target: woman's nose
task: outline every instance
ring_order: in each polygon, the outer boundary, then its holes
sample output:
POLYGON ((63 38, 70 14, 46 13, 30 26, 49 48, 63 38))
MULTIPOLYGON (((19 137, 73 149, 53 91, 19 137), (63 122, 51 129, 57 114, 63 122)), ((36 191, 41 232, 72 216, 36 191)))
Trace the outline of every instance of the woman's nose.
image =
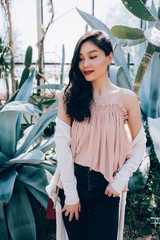
POLYGON ((89 59, 85 59, 84 62, 84 67, 89 67, 90 66, 90 62, 89 59))

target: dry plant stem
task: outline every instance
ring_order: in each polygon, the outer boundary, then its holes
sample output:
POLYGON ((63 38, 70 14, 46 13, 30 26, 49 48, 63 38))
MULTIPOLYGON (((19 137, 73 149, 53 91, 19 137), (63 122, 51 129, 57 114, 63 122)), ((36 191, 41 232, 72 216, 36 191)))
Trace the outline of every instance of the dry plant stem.
POLYGON ((2 0, 1 1, 1 5, 4 10, 6 17, 8 17, 8 21, 9 25, 8 27, 9 37, 10 55, 11 55, 11 71, 12 87, 12 95, 16 90, 16 84, 14 70, 14 58, 13 47, 12 34, 12 30, 11 15, 10 11, 9 2, 8 0, 5 0, 5 2, 2 0))
MULTIPOLYGON (((52 9, 52 13, 51 18, 45 30, 45 31, 42 32, 43 34, 42 38, 39 42, 38 44, 40 56, 39 57, 39 62, 38 64, 39 68, 39 72, 42 73, 43 65, 42 57, 44 56, 44 40, 47 32, 50 26, 53 21, 54 16, 53 5, 53 4, 52 0, 50 0, 50 2, 52 9)), ((40 79, 42 78, 39 76, 41 75, 37 76, 37 84, 39 87, 40 83, 40 79)))
POLYGON ((156 46, 152 45, 153 44, 148 43, 148 45, 144 54, 141 62, 138 69, 136 76, 134 85, 133 90, 138 96, 139 92, 142 80, 149 63, 151 59, 154 52, 155 52, 156 46))

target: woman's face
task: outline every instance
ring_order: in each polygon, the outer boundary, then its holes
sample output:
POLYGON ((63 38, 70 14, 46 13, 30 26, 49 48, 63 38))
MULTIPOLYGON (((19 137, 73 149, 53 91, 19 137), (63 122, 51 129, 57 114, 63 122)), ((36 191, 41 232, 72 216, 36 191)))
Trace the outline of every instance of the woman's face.
POLYGON ((93 42, 89 41, 88 41, 84 43, 83 43, 80 49, 79 62, 79 68, 86 80, 91 82, 94 81, 101 79, 106 79, 107 75, 108 77, 107 69, 108 65, 112 62, 113 55, 112 53, 108 56, 106 56, 103 50, 96 46, 93 42))

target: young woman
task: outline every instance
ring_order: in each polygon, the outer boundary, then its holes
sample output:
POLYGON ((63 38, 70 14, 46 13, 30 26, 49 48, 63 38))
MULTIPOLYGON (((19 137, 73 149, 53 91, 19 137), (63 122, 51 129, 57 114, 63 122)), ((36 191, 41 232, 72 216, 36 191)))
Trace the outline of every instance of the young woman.
MULTIPOLYGON (((113 58, 113 51, 111 42, 107 35, 100 31, 93 30, 83 35, 76 45, 69 74, 69 84, 61 93, 59 99, 58 115, 55 135, 56 149, 58 164, 56 173, 47 189, 49 195, 53 200, 53 193, 55 184, 60 187, 59 193, 59 197, 62 209, 63 220, 69 240, 116 240, 118 228, 119 196, 126 186, 131 175, 138 167, 142 159, 145 152, 145 134, 142 126, 139 102, 135 93, 130 90, 118 87, 112 84, 108 76, 108 70, 113 58), (132 141, 131 143, 126 133, 125 124, 128 124, 132 141)), ((57 240, 65 240, 60 238, 57 240)))

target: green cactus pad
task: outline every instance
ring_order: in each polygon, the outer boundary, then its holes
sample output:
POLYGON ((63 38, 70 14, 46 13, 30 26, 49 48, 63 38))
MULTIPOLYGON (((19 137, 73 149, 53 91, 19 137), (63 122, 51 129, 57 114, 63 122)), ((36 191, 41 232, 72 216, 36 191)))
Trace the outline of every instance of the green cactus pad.
POLYGON ((26 68, 29 68, 31 66, 32 60, 32 48, 33 47, 29 46, 26 51, 25 58, 25 63, 24 61, 26 68))
POLYGON ((132 14, 141 19, 148 21, 154 21, 158 20, 154 17, 143 3, 141 0, 122 0, 122 1, 124 5, 132 14))
POLYGON ((114 36, 119 38, 122 39, 136 40, 140 39, 144 39, 144 33, 143 35, 144 31, 143 30, 136 28, 131 28, 126 26, 120 25, 116 25, 111 28, 111 32, 114 36))

